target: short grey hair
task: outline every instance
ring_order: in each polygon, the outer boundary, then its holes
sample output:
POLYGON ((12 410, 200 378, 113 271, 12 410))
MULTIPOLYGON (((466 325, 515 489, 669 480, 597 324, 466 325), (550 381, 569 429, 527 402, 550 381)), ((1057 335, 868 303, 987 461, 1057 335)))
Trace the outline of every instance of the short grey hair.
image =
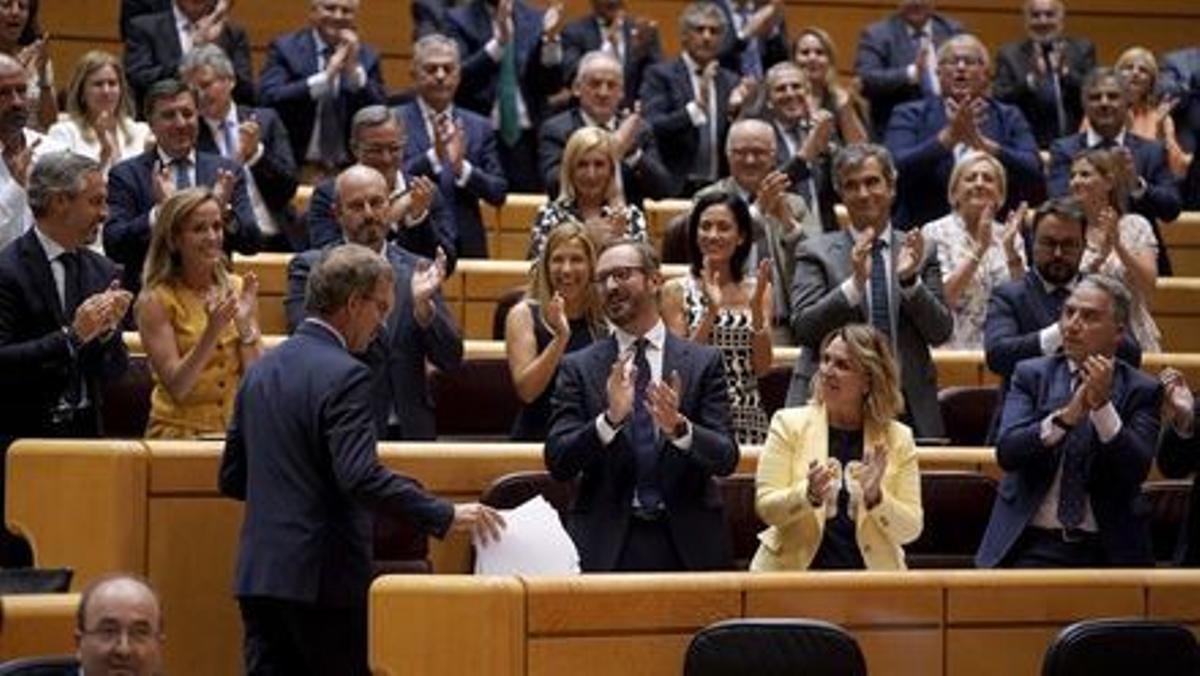
POLYGON ((311 314, 325 318, 331 317, 347 305, 351 298, 369 295, 378 285, 381 279, 393 283, 395 274, 390 263, 377 252, 361 245, 351 243, 340 245, 326 251, 309 276, 306 284, 305 309, 311 314))
POLYGON ((700 0, 691 3, 685 7, 679 18, 679 28, 681 36, 689 30, 701 19, 715 19, 720 23, 723 33, 728 33, 730 29, 728 21, 718 5, 708 0, 700 0))
POLYGON ((227 54, 218 46, 214 44, 205 44, 193 48, 183 57, 178 70, 180 77, 186 80, 197 70, 204 67, 210 67, 218 76, 232 78, 236 76, 233 65, 227 54))
POLYGON ((840 196, 842 190, 843 178, 846 173, 860 168, 870 159, 874 158, 881 166, 885 180, 892 186, 896 184, 897 171, 890 152, 883 146, 872 143, 857 143, 844 146, 835 157, 833 168, 835 186, 840 196))
POLYGON ((461 55, 456 41, 440 33, 431 33, 422 37, 414 44, 412 62, 414 68, 422 64, 431 52, 439 50, 448 50, 454 54, 456 63, 461 63, 461 55))
POLYGON ((383 105, 376 104, 364 107, 356 112, 352 118, 351 125, 351 146, 353 150, 357 148, 359 135, 363 129, 381 126, 391 121, 395 122, 403 133, 403 122, 395 116, 390 109, 383 105))
POLYGON ((87 174, 100 171, 100 166, 95 160, 69 151, 59 151, 46 154, 37 160, 31 172, 27 189, 27 197, 31 210, 35 217, 41 217, 46 214, 51 200, 55 195, 64 195, 72 199, 82 191, 84 179, 87 174))
POLYGON ((579 84, 587 72, 600 62, 605 62, 615 67, 621 78, 622 82, 624 81, 624 70, 621 63, 612 53, 601 50, 594 50, 588 52, 581 58, 577 67, 574 83, 579 84))
POLYGON ((974 35, 967 33, 960 33, 949 38, 938 47, 936 54, 939 65, 952 49, 959 47, 967 47, 973 49, 981 59, 982 63, 985 68, 990 69, 990 55, 988 49, 980 39, 974 35))
POLYGON ((1132 302, 1131 294, 1125 284, 1119 279, 1111 275, 1100 273, 1093 273, 1085 276, 1077 283, 1076 290, 1085 287, 1089 287, 1105 293, 1110 299, 1115 322, 1121 326, 1128 326, 1132 302))
POLYGON ((755 131, 766 134, 770 141, 772 148, 776 148, 777 143, 774 130, 772 126, 764 120, 756 118, 742 118, 737 120, 729 127, 726 138, 725 149, 726 156, 731 153, 734 136, 755 131))

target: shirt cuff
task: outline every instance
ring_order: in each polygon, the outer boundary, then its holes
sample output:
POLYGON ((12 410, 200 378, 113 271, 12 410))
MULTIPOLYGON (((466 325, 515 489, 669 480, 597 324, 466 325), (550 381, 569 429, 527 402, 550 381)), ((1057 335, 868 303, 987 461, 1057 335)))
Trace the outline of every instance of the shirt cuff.
POLYGON ((1050 447, 1058 444, 1067 433, 1062 429, 1053 423, 1052 419, 1058 412, 1054 412, 1044 418, 1041 423, 1039 436, 1044 446, 1050 447))
POLYGON ((1148 185, 1144 177, 1138 177, 1137 181, 1129 194, 1131 198, 1138 199, 1143 197, 1147 191, 1148 185))
POLYGON ((435 149, 431 146, 426 152, 426 157, 430 163, 432 170, 435 174, 440 173, 442 169, 442 165, 435 149))
POLYGON ((361 89, 367 84, 367 75, 364 67, 360 64, 355 67, 346 83, 347 89, 354 91, 361 89))
POLYGON ((561 63, 563 58, 563 52, 561 39, 553 42, 542 41, 540 56, 542 65, 549 67, 555 66, 561 63))
POLYGON ((262 143, 258 143, 254 153, 246 163, 247 168, 255 166, 264 155, 264 147, 262 143))
POLYGON ((501 61, 503 54, 503 48, 494 37, 485 45, 484 49, 486 53, 494 62, 498 63, 501 61))
POLYGON ((315 100, 324 98, 329 95, 332 88, 332 84, 329 77, 326 72, 322 71, 312 75, 307 78, 307 84, 309 92, 311 98, 315 100))
POLYGON ((909 64, 905 70, 906 76, 909 82, 915 85, 918 81, 918 70, 916 64, 909 64))
POLYGON ((418 215, 412 215, 406 214, 404 220, 404 225, 406 228, 413 227, 423 222, 429 216, 429 208, 427 208, 418 215))
POLYGON ((596 430, 602 445, 607 446, 611 443, 623 425, 614 428, 608 424, 604 412, 596 417, 596 430))
POLYGON ((1184 417, 1186 418, 1181 425, 1178 418, 1172 423, 1172 427, 1176 435, 1182 439, 1190 439, 1194 436, 1195 430, 1195 417, 1194 413, 1190 412, 1184 417))
POLYGON ((855 283, 853 277, 851 277, 843 281, 840 288, 848 303, 852 307, 858 307, 862 302, 862 293, 855 283))
POLYGON ((1062 337, 1059 324, 1057 321, 1039 332, 1039 341, 1043 355, 1049 355, 1057 353, 1062 345, 1062 337))
POLYGON ((922 280, 921 275, 917 274, 915 277, 913 282, 907 286, 901 283, 897 284, 901 296, 906 299, 911 299, 916 292, 922 285, 922 280))
POLYGON ((693 427, 691 421, 685 419, 687 430, 684 434, 677 439, 671 441, 670 443, 678 449, 682 451, 689 451, 691 447, 693 438, 693 427))
POLYGON ((455 179, 455 185, 461 188, 465 188, 472 175, 473 169, 473 165, 468 160, 464 159, 462 162, 462 174, 455 179))
POLYGON ((1122 427, 1122 422, 1110 400, 1103 406, 1090 412, 1089 417, 1096 431, 1098 437, 1102 443, 1109 443, 1120 431, 1122 427))
POLYGON ((631 168, 635 167, 639 163, 643 156, 643 152, 641 148, 637 148, 634 152, 626 156, 623 160, 625 164, 631 168))
POLYGON ((700 108, 696 101, 692 100, 686 104, 685 109, 689 116, 693 125, 697 127, 706 126, 708 122, 707 113, 700 108))

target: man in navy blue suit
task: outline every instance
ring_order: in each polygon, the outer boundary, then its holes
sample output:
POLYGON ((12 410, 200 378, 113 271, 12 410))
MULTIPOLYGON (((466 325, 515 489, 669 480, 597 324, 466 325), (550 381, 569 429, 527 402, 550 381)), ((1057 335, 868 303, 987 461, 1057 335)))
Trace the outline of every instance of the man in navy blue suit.
POLYGON ((276 109, 288 132, 295 161, 318 173, 324 173, 349 163, 347 140, 350 122, 355 112, 366 105, 384 103, 386 95, 376 50, 359 42, 356 19, 359 0, 310 0, 309 26, 277 38, 270 44, 259 82, 259 104, 276 109))
POLYGON ((731 550, 714 477, 728 475, 737 466, 739 451, 732 437, 723 363, 717 350, 674 337, 662 322, 657 301, 662 279, 656 253, 645 243, 621 240, 609 245, 600 255, 594 272, 603 293, 605 313, 615 329, 614 335, 568 355, 562 363, 553 398, 549 433, 544 452, 546 466, 557 481, 579 480, 579 490, 568 521, 568 530, 577 547, 583 571, 662 571, 723 569, 731 567, 731 550))
POLYGON ((536 162, 536 130, 549 112, 550 96, 558 92, 563 84, 561 32, 565 24, 561 6, 553 6, 546 12, 531 7, 522 0, 474 0, 447 13, 448 34, 458 42, 462 59, 462 84, 455 99, 459 105, 491 119, 497 132, 500 156, 511 191, 540 192, 544 189, 536 162))
POLYGON ((981 567, 1084 567, 1153 565, 1146 505, 1141 504, 1141 488, 1150 468, 1158 443, 1161 388, 1157 381, 1114 355, 1129 318, 1130 295, 1118 279, 1092 274, 1079 282, 1063 306, 1062 321, 1063 354, 1026 360, 1018 365, 1005 401, 996 448, 997 461, 1005 473, 975 562, 981 567))
POLYGON ((108 219, 103 231, 105 251, 108 257, 124 266, 122 281, 124 288, 136 293, 141 287, 141 274, 158 205, 178 189, 200 185, 211 186, 225 213, 225 249, 254 254, 259 248, 259 232, 240 165, 221 156, 196 150, 198 119, 197 94, 179 80, 164 80, 152 86, 146 95, 146 116, 157 141, 156 147, 113 166, 108 177, 108 219))
POLYGON ((616 58, 622 69, 624 82, 623 107, 632 107, 636 100, 645 70, 662 59, 660 40, 656 23, 645 18, 632 16, 627 13, 624 0, 591 0, 592 13, 567 24, 562 33, 564 81, 576 82, 579 65, 585 54, 598 50, 607 52, 616 58))
POLYGON ((181 77, 199 94, 201 115, 197 144, 199 151, 220 155, 242 166, 248 194, 262 238, 263 249, 273 251, 293 251, 304 247, 305 240, 291 204, 298 186, 295 164, 287 132, 277 114, 272 109, 235 105, 231 95, 234 84, 233 66, 222 50, 214 45, 196 47, 185 56, 180 68, 181 77))
POLYGON ((743 76, 761 81, 766 71, 775 64, 790 59, 790 50, 782 0, 711 0, 725 16, 728 29, 724 36, 719 58, 723 66, 743 76))
POLYGON ((875 139, 882 139, 892 110, 896 105, 928 96, 937 96, 941 94, 937 77, 936 50, 950 37, 963 31, 959 21, 934 12, 934 0, 899 0, 897 13, 866 27, 859 37, 854 69, 862 83, 864 95, 870 103, 875 139))
POLYGON ((366 657, 367 590, 371 579, 372 512, 387 513, 441 538, 451 529, 468 531, 485 541, 498 538, 504 522, 492 509, 475 503, 456 505, 426 493, 412 481, 384 468, 377 454, 370 368, 354 355, 364 353, 387 321, 394 304, 395 270, 378 252, 351 243, 330 250, 311 272, 306 287, 306 318, 290 338, 255 363, 242 378, 218 476, 221 493, 246 502, 234 582, 245 632, 244 657, 246 674, 330 674, 361 676, 369 674, 366 657))
POLYGON ((1158 246, 1158 270, 1160 275, 1171 275, 1171 267, 1158 222, 1174 221, 1181 211, 1181 200, 1178 187, 1167 163, 1165 148, 1160 142, 1143 138, 1126 130, 1129 106, 1128 86, 1123 76, 1109 68, 1096 68, 1085 79, 1082 90, 1084 111, 1088 124, 1086 131, 1061 138, 1052 143, 1048 183, 1050 196, 1068 194, 1071 163, 1082 150, 1098 147, 1115 149, 1123 171, 1132 187, 1129 197, 1129 209, 1146 217, 1152 225, 1158 246))
MULTIPOLYGON (((336 183, 335 207, 343 235, 342 242, 359 244, 383 254, 395 271, 395 310, 364 356, 372 371, 375 413, 379 437, 398 440, 431 440, 436 438, 434 406, 426 378, 426 361, 444 372, 460 366, 463 353, 462 337, 442 298, 440 287, 445 273, 444 260, 432 261, 417 256, 385 240, 388 190, 384 177, 377 170, 361 165, 353 165, 338 176, 336 183)), ((288 270, 288 293, 284 300, 289 332, 294 332, 305 318, 304 291, 310 273, 322 254, 322 250, 315 249, 292 257, 288 270)))
POLYGON ((1044 176, 1036 142, 1026 121, 1018 109, 989 97, 989 58, 987 48, 973 35, 961 34, 948 39, 937 51, 937 70, 941 95, 899 105, 894 110, 887 126, 885 144, 895 157, 899 175, 895 219, 901 229, 917 228, 950 212, 946 187, 956 159, 968 150, 979 150, 996 157, 1005 168, 1010 186, 1004 211, 1023 201, 1039 203, 1044 195, 1044 176))
POLYGON ((461 67, 457 44, 447 36, 434 34, 421 38, 414 47, 412 71, 416 99, 395 109, 394 113, 408 134, 403 156, 405 171, 412 176, 427 176, 444 189, 443 197, 451 208, 457 231, 456 250, 459 257, 488 258, 487 239, 480 208, 481 200, 493 206, 502 206, 507 198, 508 181, 501 167, 491 121, 478 114, 453 104, 461 79, 461 67))
MULTIPOLYGON (((356 113, 352 122, 351 154, 359 163, 374 169, 384 176, 388 187, 387 237, 414 254, 433 260, 441 249, 452 271, 457 258, 457 235, 454 220, 441 195, 451 191, 447 188, 440 187, 427 177, 406 175, 401 161, 405 143, 405 128, 389 109, 381 105, 371 105, 356 113)), ((335 205, 335 180, 329 177, 316 187, 311 198, 307 218, 307 228, 311 248, 320 248, 342 240, 342 229, 338 223, 335 205)))

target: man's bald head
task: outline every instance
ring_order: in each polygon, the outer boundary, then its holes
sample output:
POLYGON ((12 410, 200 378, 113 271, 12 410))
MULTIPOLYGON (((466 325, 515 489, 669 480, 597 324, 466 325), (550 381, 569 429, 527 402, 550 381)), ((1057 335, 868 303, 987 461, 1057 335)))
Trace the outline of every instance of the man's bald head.
POLYGON ((84 589, 77 615, 77 655, 84 673, 90 676, 106 676, 117 673, 139 676, 151 676, 161 671, 161 649, 164 633, 160 602, 155 592, 144 580, 131 575, 119 574, 98 579, 84 589))

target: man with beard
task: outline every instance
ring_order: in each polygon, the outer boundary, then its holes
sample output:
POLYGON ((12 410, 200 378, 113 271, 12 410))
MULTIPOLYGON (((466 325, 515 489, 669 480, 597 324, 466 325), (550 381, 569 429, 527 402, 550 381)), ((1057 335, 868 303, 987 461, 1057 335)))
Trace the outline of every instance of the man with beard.
MULTIPOLYGON (((1003 378, 998 401, 1003 401, 1008 391, 1010 379, 1018 363, 1026 359, 1057 354, 1061 351, 1063 342, 1061 317, 1063 304, 1078 280, 1080 264, 1085 247, 1086 216, 1078 202, 1072 198, 1055 198, 1041 205, 1034 214, 1030 234, 1032 241, 1032 265, 1022 279, 1005 283, 995 289, 990 299, 984 330, 985 356, 989 369, 1003 378)), ((1141 359, 1141 349, 1129 335, 1124 334, 1116 354, 1129 364, 1139 366, 1141 359)), ((999 420, 999 406, 990 437, 994 437, 999 420)))
MULTIPOLYGON (((372 399, 378 437, 395 440, 431 440, 436 438, 435 414, 426 376, 426 362, 444 371, 460 366, 463 353, 462 337, 443 300, 440 288, 445 274, 445 261, 424 259, 385 239, 388 232, 388 190, 384 176, 372 167, 353 165, 341 173, 336 181, 333 207, 342 233, 341 239, 332 245, 354 242, 379 253, 392 265, 395 275, 395 309, 364 355, 372 373, 372 399)), ((323 254, 323 250, 315 249, 292 257, 288 270, 288 293, 284 300, 289 332, 295 332, 305 318, 305 289, 311 271, 323 254)))
POLYGON ((579 480, 579 490, 567 524, 584 571, 667 571, 728 569, 731 565, 731 548, 714 477, 733 472, 740 456, 732 436, 724 370, 718 350, 677 338, 667 331, 659 313, 658 295, 663 283, 657 256, 647 244, 620 239, 604 248, 595 266, 595 280, 614 334, 564 358, 553 397, 550 430, 544 449, 546 466, 557 481, 579 480))
POLYGON ((26 95, 28 76, 21 64, 8 55, 0 54, 0 155, 4 159, 0 164, 0 248, 14 240, 31 227, 34 219, 27 200, 25 189, 33 162, 42 155, 60 149, 58 145, 42 134, 28 127, 29 105, 26 95))
POLYGON ((1028 124, 1019 110, 988 96, 989 55, 986 48, 975 36, 964 34, 948 39, 937 52, 940 96, 906 103, 896 107, 887 126, 885 144, 894 156, 899 174, 895 220, 901 229, 918 228, 951 212, 946 190, 956 159, 969 150, 982 151, 998 159, 1005 168, 1010 189, 1001 215, 1022 201, 1039 203, 1045 191, 1040 155, 1028 124))

